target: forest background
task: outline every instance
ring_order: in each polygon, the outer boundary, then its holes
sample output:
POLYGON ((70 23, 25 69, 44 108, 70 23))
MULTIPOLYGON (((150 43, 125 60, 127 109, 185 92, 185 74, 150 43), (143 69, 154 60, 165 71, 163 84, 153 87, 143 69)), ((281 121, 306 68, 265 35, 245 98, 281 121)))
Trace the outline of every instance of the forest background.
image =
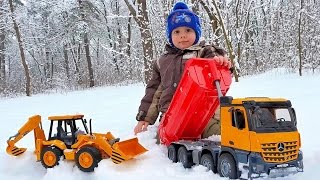
MULTIPOLYGON (((94 87, 137 83, 142 82, 146 83, 150 77, 152 60, 158 58, 164 51, 164 47, 167 41, 165 34, 165 20, 173 5, 176 1, 170 0, 7 0, 0 0, 0 96, 28 96, 39 93, 49 93, 53 91, 70 91, 94 87)), ((314 0, 185 0, 188 5, 202 18, 203 35, 208 43, 217 44, 223 47, 228 51, 229 57, 236 68, 234 74, 236 79, 240 76, 258 74, 274 68, 283 67, 289 72, 298 72, 301 77, 306 70, 319 71, 320 67, 320 1, 314 0)))

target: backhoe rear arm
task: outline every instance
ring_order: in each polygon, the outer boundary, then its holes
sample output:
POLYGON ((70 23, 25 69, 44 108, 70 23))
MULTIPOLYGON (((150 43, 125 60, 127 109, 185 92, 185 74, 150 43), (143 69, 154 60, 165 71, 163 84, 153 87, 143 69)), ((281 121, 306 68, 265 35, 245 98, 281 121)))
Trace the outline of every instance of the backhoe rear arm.
POLYGON ((16 156, 18 156, 22 154, 26 151, 26 148, 19 148, 15 147, 15 144, 31 131, 34 130, 34 138, 35 144, 37 139, 41 139, 45 140, 45 137, 44 132, 41 127, 41 116, 39 115, 35 115, 31 117, 30 117, 28 121, 19 129, 18 133, 13 136, 9 137, 9 138, 7 141, 8 146, 7 149, 7 153, 16 156))

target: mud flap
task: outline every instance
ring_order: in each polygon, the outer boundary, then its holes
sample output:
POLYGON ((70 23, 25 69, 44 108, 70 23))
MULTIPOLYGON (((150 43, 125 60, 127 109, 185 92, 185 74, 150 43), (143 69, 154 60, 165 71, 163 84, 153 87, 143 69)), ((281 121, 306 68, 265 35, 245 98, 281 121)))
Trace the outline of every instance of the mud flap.
POLYGON ((133 158, 147 151, 147 149, 146 149, 139 143, 137 138, 133 138, 131 139, 119 142, 114 143, 112 147, 112 153, 111 158, 114 163, 118 164, 122 162, 133 158))
POLYGON ((15 146, 8 146, 6 149, 6 151, 9 155, 18 156, 22 155, 27 149, 25 148, 19 148, 15 146))

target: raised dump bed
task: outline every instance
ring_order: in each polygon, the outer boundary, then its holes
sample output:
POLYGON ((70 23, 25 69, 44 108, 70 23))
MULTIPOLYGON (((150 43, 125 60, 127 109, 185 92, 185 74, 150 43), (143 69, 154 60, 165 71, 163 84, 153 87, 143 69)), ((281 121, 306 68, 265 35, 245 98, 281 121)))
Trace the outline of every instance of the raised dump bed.
POLYGON ((199 139, 205 127, 216 110, 219 105, 219 97, 215 82, 219 83, 223 95, 225 95, 229 88, 232 80, 229 69, 224 66, 218 64, 214 59, 192 58, 186 62, 184 73, 171 102, 167 112, 163 115, 159 129, 159 135, 161 142, 166 145, 170 145, 170 143, 179 140, 194 140, 199 139))

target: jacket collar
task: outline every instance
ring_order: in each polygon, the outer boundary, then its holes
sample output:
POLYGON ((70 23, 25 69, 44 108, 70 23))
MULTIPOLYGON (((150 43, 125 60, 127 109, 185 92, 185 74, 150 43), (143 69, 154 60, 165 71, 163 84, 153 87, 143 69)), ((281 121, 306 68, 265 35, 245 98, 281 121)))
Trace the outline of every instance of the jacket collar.
POLYGON ((204 39, 199 39, 202 41, 200 41, 196 44, 195 44, 192 46, 183 50, 179 49, 175 47, 173 47, 169 44, 166 44, 165 49, 168 54, 181 54, 187 51, 195 51, 199 50, 205 46, 207 45, 204 39))

